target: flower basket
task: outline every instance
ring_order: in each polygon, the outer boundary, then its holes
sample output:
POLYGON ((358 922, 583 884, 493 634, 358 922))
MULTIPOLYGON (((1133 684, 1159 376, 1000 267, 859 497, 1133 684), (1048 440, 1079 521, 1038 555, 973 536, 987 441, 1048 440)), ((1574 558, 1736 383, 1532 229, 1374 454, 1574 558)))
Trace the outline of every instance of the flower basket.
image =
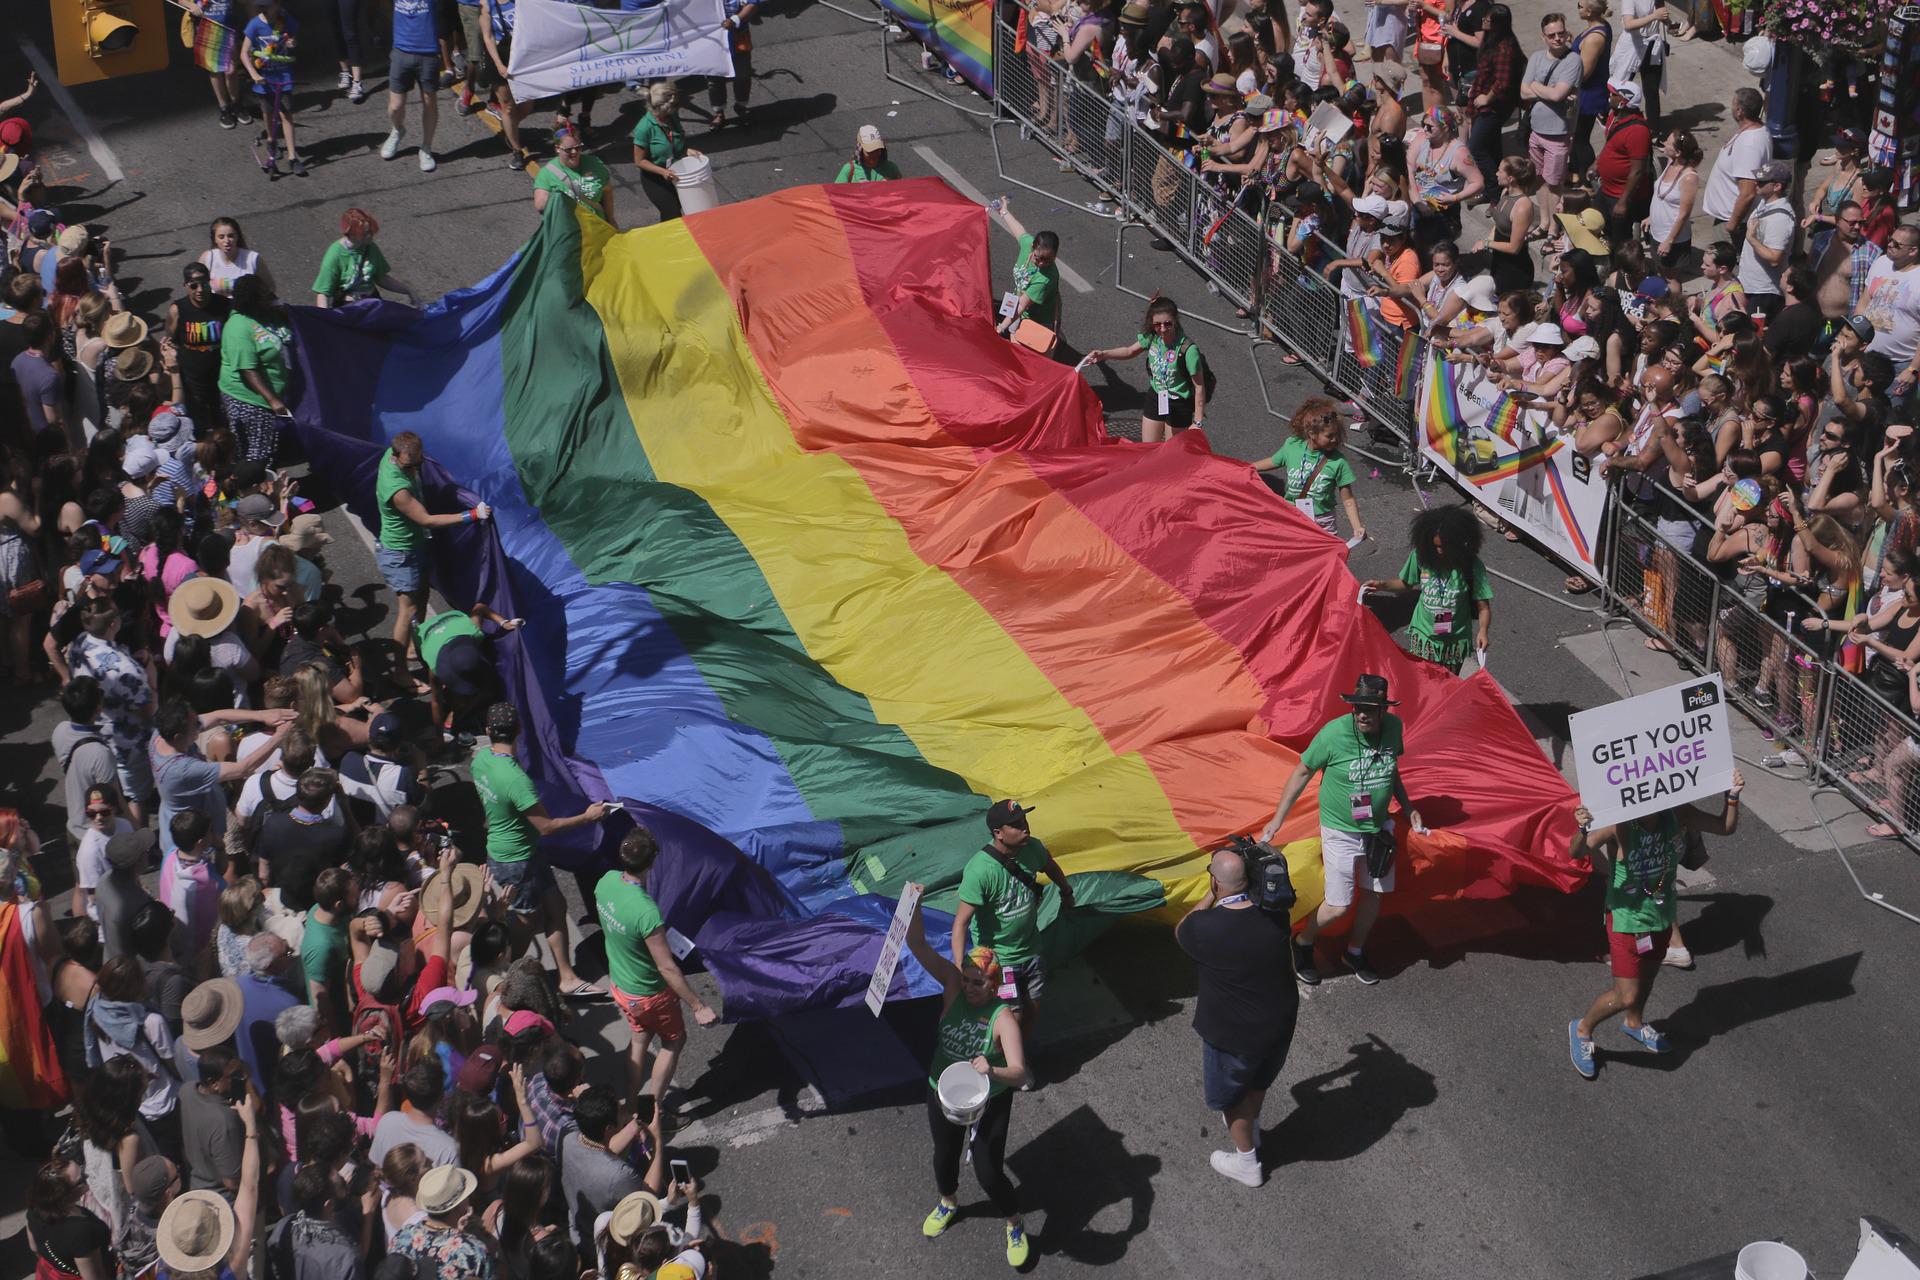
POLYGON ((1896 4, 1896 0, 1746 0, 1746 4, 1760 9, 1760 30, 1778 42, 1797 45, 1812 55, 1831 48, 1858 50, 1874 42, 1896 4))

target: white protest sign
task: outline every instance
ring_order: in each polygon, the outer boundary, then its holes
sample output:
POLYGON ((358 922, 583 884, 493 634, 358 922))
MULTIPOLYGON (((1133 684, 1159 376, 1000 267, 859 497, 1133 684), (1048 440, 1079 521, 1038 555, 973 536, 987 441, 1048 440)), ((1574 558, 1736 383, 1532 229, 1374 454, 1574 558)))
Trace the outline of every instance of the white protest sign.
POLYGON ((1707 676, 1574 714, 1568 721, 1582 802, 1592 813, 1595 826, 1611 825, 1726 790, 1736 769, 1729 733, 1729 714, 1719 676, 1707 676))
POLYGON ((884 941, 876 967, 865 996, 865 1004, 875 1016, 879 1016, 898 963, 900 954, 921 893, 919 886, 909 884, 904 887, 884 941))
POLYGON ((723 0, 667 0, 636 11, 602 10, 561 0, 519 0, 508 71, 511 90, 518 101, 528 102, 603 84, 701 75, 732 76, 731 33, 724 28, 723 0))

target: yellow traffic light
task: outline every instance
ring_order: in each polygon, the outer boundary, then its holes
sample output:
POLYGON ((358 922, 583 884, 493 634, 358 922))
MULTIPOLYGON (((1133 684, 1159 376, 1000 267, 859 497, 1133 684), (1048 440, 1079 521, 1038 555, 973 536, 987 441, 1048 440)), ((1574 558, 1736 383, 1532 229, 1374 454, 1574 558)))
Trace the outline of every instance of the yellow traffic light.
POLYGON ((63 84, 74 85, 161 70, 169 64, 163 0, 51 0, 58 75, 63 84))

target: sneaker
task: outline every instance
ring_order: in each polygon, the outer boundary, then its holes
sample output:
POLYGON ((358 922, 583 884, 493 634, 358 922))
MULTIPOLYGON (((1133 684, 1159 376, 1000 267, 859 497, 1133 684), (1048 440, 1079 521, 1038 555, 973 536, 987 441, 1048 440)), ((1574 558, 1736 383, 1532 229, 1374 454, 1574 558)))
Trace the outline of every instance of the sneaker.
POLYGON ((462 81, 468 77, 470 69, 467 57, 463 52, 455 50, 452 58, 455 78, 462 81))
POLYGON ((1782 769, 1806 765, 1806 759, 1797 751, 1789 747, 1779 752, 1768 755, 1762 762, 1767 768, 1782 769))
POLYGON ((392 129, 382 144, 379 152, 381 159, 390 161, 395 158, 404 138, 404 129, 392 129))
POLYGON ((1760 726, 1760 733, 1764 741, 1771 743, 1776 740, 1776 733, 1775 729, 1771 723, 1765 723, 1760 726))
POLYGON ((922 1229, 924 1237, 930 1239, 936 1238, 943 1233, 957 1216, 957 1206, 951 1206, 941 1202, 936 1205, 923 1221, 922 1229))
POLYGON ((1242 1152, 1236 1151, 1216 1151, 1210 1154, 1210 1166, 1222 1176, 1251 1187, 1258 1187, 1265 1181, 1257 1151, 1242 1152))
POLYGON ((1771 709, 1774 705, 1774 699, 1772 694, 1765 686, 1756 686, 1752 691, 1752 699, 1756 706, 1763 710, 1771 709))
POLYGON ((230 109, 237 123, 241 125, 249 125, 255 122, 255 118, 243 104, 236 101, 231 105, 230 109))
POLYGON ((1570 1055, 1574 1069, 1588 1081, 1597 1078, 1597 1065, 1594 1045, 1591 1037, 1582 1037, 1578 1032, 1578 1019, 1569 1022, 1568 1028, 1570 1055))
POLYGON ((1365 985, 1377 985, 1380 977, 1370 966, 1363 952, 1357 952, 1349 948, 1343 951, 1343 964, 1365 985))
POLYGON ((288 159, 288 168, 293 175, 300 177, 307 177, 309 172, 307 165, 303 158, 295 156, 288 159))
POLYGON ((475 101, 470 94, 462 94, 455 104, 456 114, 461 117, 471 116, 477 109, 475 101))
POLYGON ((456 82, 455 73, 451 70, 444 70, 440 72, 438 82, 440 88, 445 89, 451 89, 456 82))
POLYGON ((1662 960, 1662 965, 1687 970, 1694 968, 1694 961, 1688 948, 1669 946, 1662 960))
POLYGON ((337 88, 342 91, 349 90, 353 82, 351 73, 343 69, 339 74, 337 84, 337 88))
POLYGON ((1654 1053, 1665 1053, 1669 1047, 1669 1042, 1665 1036, 1650 1025, 1645 1024, 1636 1028, 1623 1024, 1622 1029, 1626 1035, 1642 1045, 1647 1050, 1654 1053))
POLYGON ((353 80, 350 85, 348 95, 349 103, 360 104, 365 102, 368 95, 361 81, 353 80))
POLYGON ((1303 983, 1310 986, 1318 985, 1321 980, 1314 963, 1314 949, 1311 943, 1294 942, 1293 949, 1297 977, 1303 983))
POLYGON ((230 107, 220 109, 218 116, 219 127, 225 130, 234 130, 238 124, 237 118, 230 107))
POLYGON ((423 147, 418 153, 420 170, 424 173, 433 172, 437 167, 437 163, 433 155, 423 147))
POLYGON ((1028 1237, 1023 1225, 1010 1225, 1006 1226, 1006 1255, 1009 1266, 1018 1269, 1027 1263, 1030 1252, 1028 1237))

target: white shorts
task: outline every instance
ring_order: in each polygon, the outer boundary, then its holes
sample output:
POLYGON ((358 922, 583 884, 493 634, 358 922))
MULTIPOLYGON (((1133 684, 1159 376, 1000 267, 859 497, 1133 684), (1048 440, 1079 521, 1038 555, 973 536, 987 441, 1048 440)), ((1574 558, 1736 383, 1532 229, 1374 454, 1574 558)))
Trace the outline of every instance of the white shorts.
MULTIPOLYGON (((1377 894, 1392 893, 1398 864, 1390 867, 1385 877, 1376 879, 1367 874, 1365 862, 1366 837, 1360 834, 1322 826, 1320 831, 1324 872, 1324 903, 1343 909, 1354 902, 1356 879, 1377 894)), ((1390 833, 1394 830, 1393 820, 1387 819, 1383 829, 1390 833)))

